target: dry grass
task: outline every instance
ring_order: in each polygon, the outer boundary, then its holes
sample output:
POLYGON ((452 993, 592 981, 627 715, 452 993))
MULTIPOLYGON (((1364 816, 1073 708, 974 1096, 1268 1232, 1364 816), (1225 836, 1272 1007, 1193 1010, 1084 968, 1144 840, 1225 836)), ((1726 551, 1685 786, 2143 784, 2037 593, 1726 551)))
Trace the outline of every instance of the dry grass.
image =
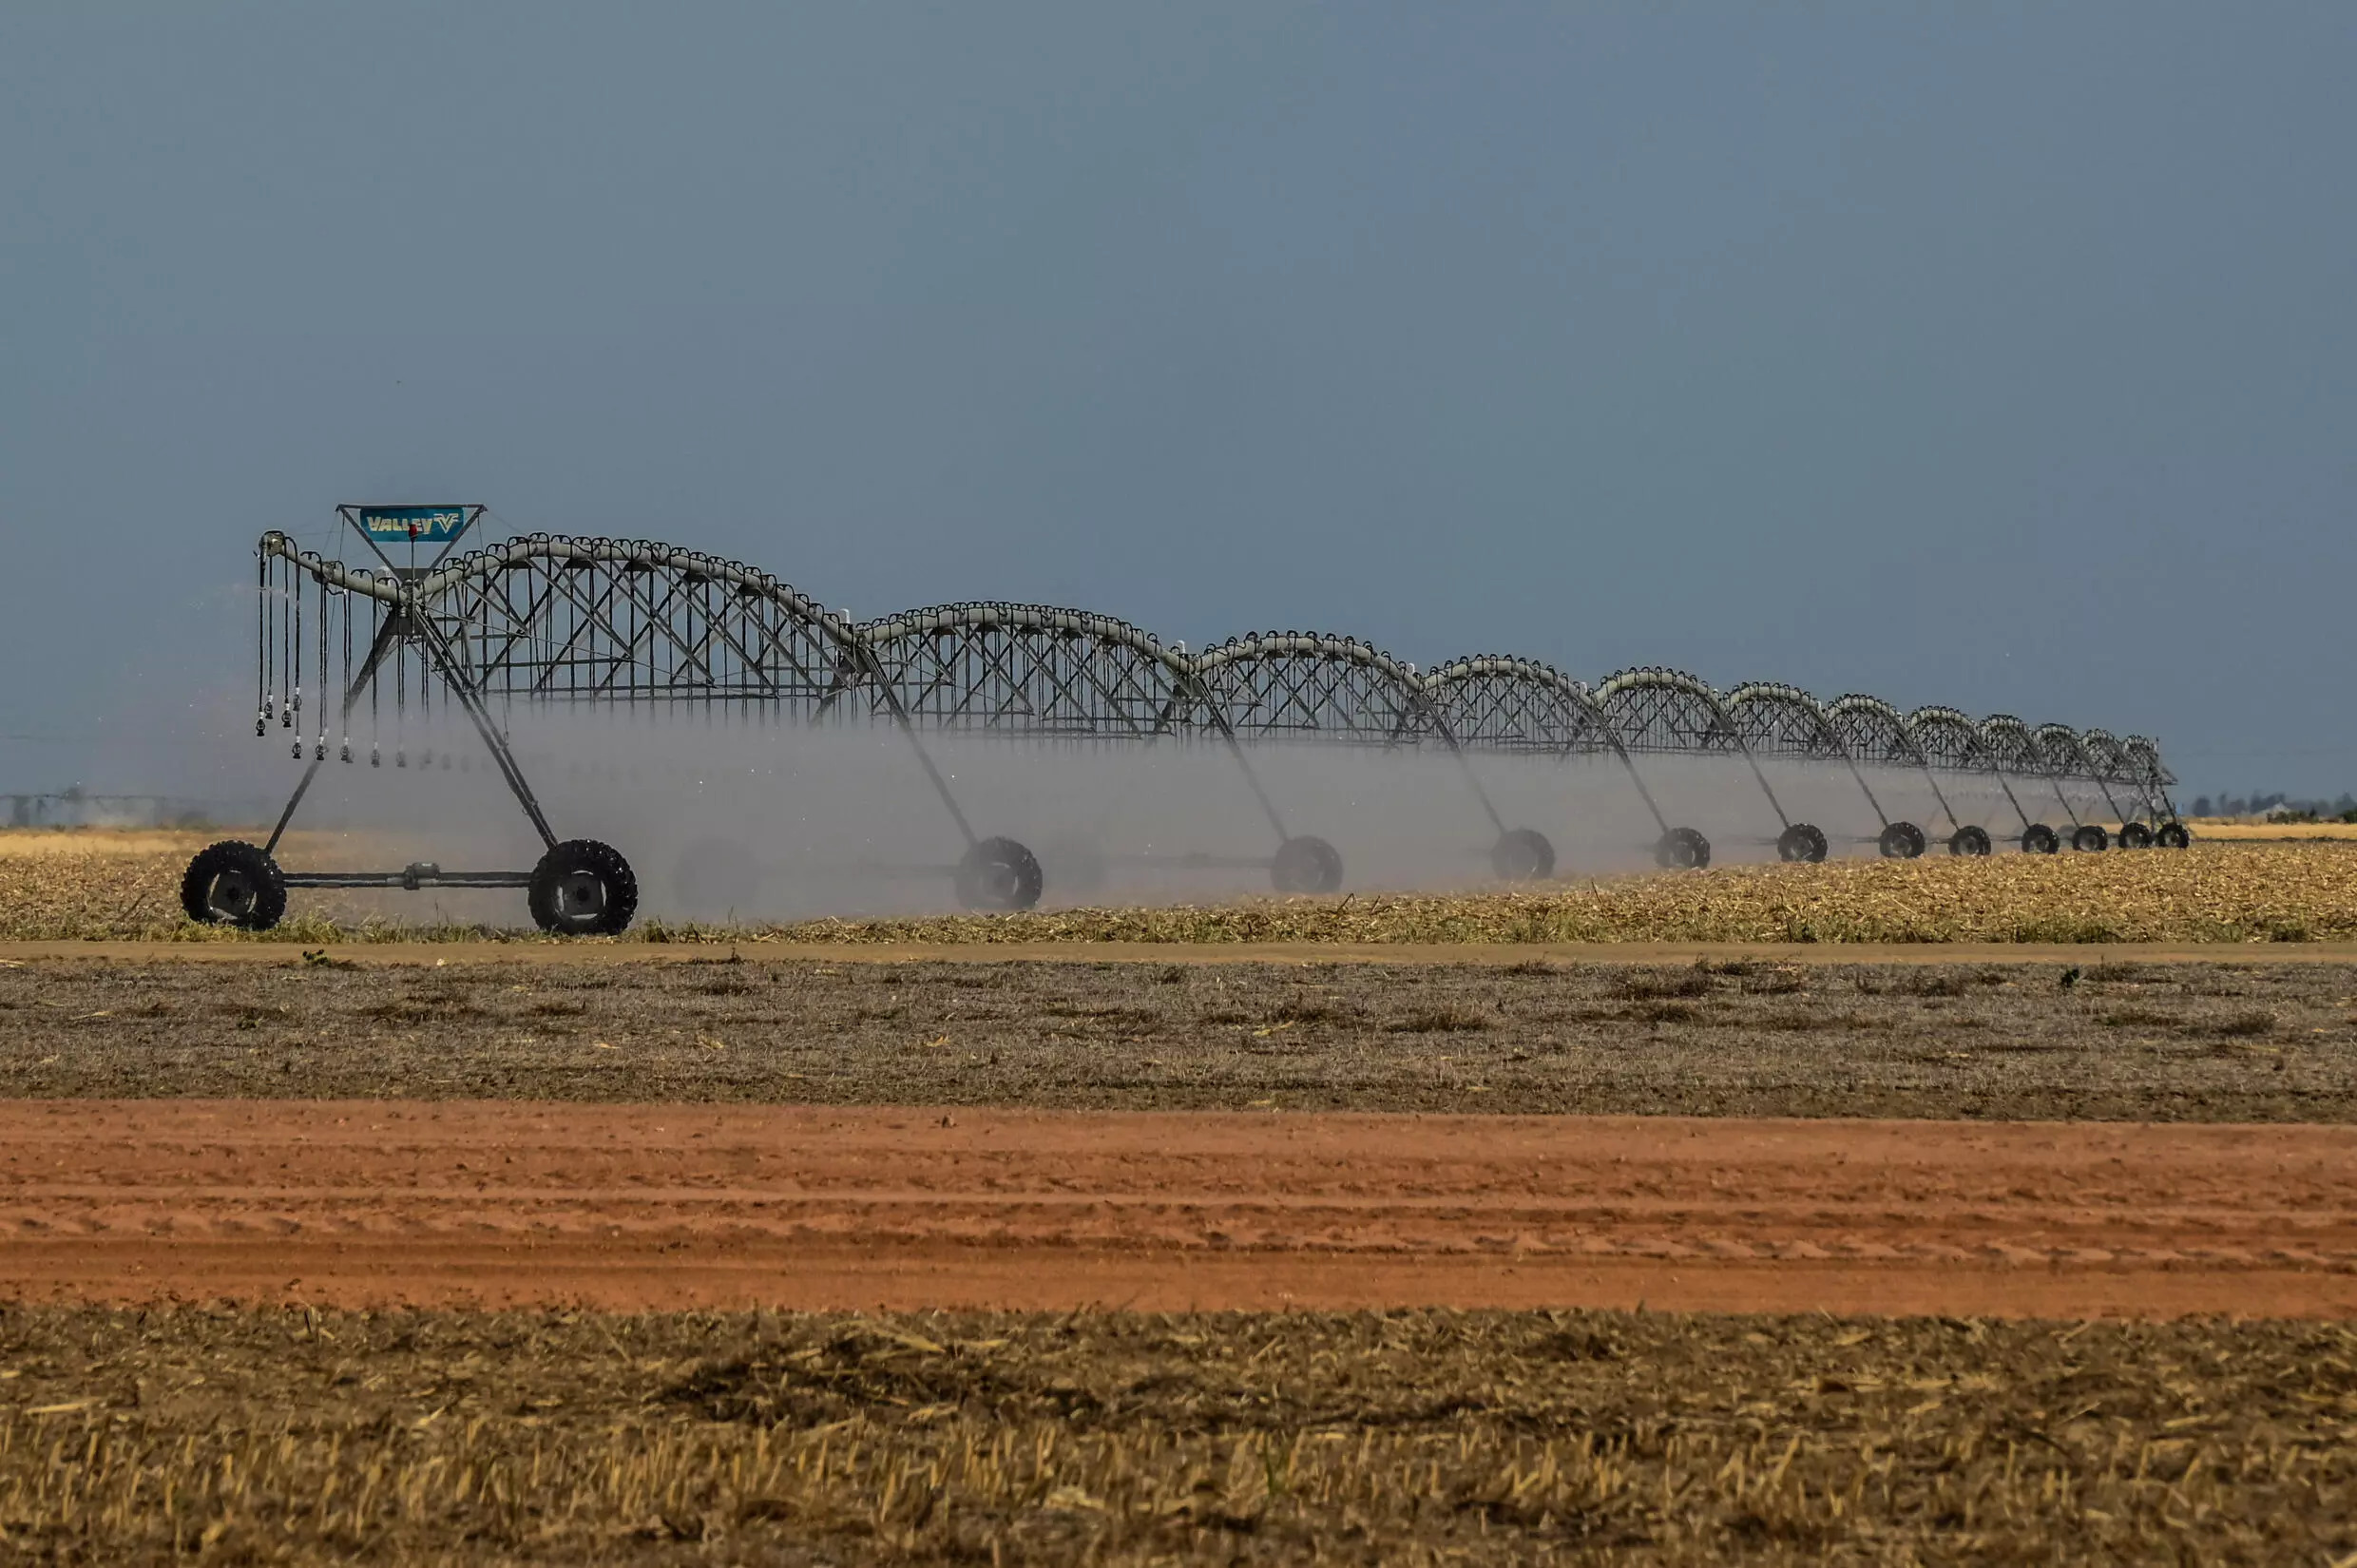
MULTIPOLYGON (((1844 860, 1816 866, 1741 865, 1696 872, 1658 873, 1528 891, 1468 894, 1371 893, 1322 899, 1253 899, 1217 907, 1035 912, 1009 916, 814 922, 766 928, 755 935, 801 942, 989 942, 1121 941, 1945 943, 2252 942, 2357 939, 2357 844, 2196 846, 2189 851, 1914 861, 1844 860)), ((737 934, 683 928, 661 933, 678 939, 737 934)))
MULTIPOLYGON (((1743 865, 1550 886, 1546 890, 1459 894, 1360 893, 1334 898, 1250 898, 1217 906, 1037 911, 1013 915, 805 922, 779 926, 723 927, 642 923, 634 935, 643 940, 782 940, 801 942, 1498 942, 1734 941, 1785 943, 1901 942, 2258 942, 2357 938, 2357 841, 2197 843, 2191 851, 1891 862, 1852 858, 1818 866, 1743 865)), ((178 875, 203 835, 0 832, 0 940, 160 939, 250 940, 237 933, 190 925, 177 910, 178 875)), ((287 922, 265 939, 297 942, 466 939, 537 933, 371 919, 335 921, 334 905, 298 894, 287 922)))
POLYGON ((2309 823, 2271 823, 2257 817, 2195 819, 2189 823, 2195 834, 2202 839, 2243 842, 2269 841, 2293 842, 2309 841, 2357 841, 2357 823, 2331 821, 2309 823))
POLYGON ((89 828, 86 829, 0 829, 0 862, 26 861, 92 861, 174 859, 183 864, 188 856, 221 834, 164 829, 142 830, 89 828))
MULTIPOLYGON (((241 933, 195 925, 184 918, 178 903, 181 878, 191 856, 215 840, 242 836, 259 844, 267 830, 173 831, 169 830, 0 830, 0 940, 255 940, 241 933)), ((472 926, 423 926, 378 918, 355 919, 329 895, 294 894, 287 920, 264 939, 314 943, 372 939, 430 940, 440 938, 476 940, 502 933, 472 926)), ((291 834, 280 852, 286 863, 304 864, 351 855, 350 843, 342 834, 291 834)))
POLYGON ((2357 1543, 2357 1338, 2343 1325, 2073 1325, 1557 1313, 770 1316, 173 1311, 146 1314, 47 1309, 0 1317, 0 1540, 23 1560, 566 1562, 1564 1560, 1644 1563, 2149 1560, 2264 1563, 2337 1561, 2357 1543))

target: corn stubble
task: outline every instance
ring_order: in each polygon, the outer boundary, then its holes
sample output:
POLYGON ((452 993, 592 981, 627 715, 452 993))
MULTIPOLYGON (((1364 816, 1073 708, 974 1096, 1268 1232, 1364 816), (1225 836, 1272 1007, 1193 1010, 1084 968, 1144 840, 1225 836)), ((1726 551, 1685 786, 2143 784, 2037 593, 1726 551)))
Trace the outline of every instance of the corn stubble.
MULTIPOLYGON (((1368 892, 1331 898, 1246 898, 1215 906, 1045 910, 1006 915, 816 921, 749 927, 641 923, 637 939, 870 943, 1201 942, 1767 942, 1771 943, 2112 942, 2254 942, 2357 939, 2357 843, 2196 844, 2191 851, 1904 861, 1852 859, 1818 865, 1746 865, 1462 894, 1368 892)), ((39 852, 0 832, 0 940, 258 940, 188 922, 178 913, 177 881, 194 845, 158 844, 151 834, 119 847, 95 834, 74 844, 48 834, 39 852)), ((346 922, 299 902, 289 921, 260 941, 539 939, 535 933, 373 919, 346 922)))
POLYGON ((2309 941, 2357 938, 2357 845, 2194 846, 2191 851, 1900 861, 1853 859, 1814 865, 1741 865, 1475 894, 1372 893, 1318 899, 1254 899, 1214 908, 1093 909, 929 920, 825 921, 774 928, 767 934, 794 941, 1022 942, 1091 941, 1421 943, 1490 942, 2030 943, 2309 941))
POLYGON ((0 1429, 0 1549, 38 1560, 118 1563, 194 1555, 208 1560, 520 1562, 1005 1560, 1768 1561, 2334 1560, 2357 1542, 2357 1332, 2340 1325, 2076 1325, 1554 1313, 774 1316, 44 1310, 2 1318, 9 1384, 0 1429))

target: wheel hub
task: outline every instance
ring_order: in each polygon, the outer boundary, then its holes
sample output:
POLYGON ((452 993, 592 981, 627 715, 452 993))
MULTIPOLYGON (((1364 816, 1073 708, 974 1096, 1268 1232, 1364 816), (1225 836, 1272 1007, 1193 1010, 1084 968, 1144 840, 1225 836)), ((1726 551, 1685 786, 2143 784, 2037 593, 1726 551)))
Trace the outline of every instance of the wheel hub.
POLYGON ((243 918, 251 912, 256 901, 256 889, 250 879, 241 871, 228 870, 221 873, 215 879, 208 901, 213 909, 235 920, 243 918))
POLYGON ((560 889, 561 907, 567 917, 574 919, 593 919, 604 910, 605 901, 603 881, 592 873, 585 871, 576 871, 565 878, 560 889))

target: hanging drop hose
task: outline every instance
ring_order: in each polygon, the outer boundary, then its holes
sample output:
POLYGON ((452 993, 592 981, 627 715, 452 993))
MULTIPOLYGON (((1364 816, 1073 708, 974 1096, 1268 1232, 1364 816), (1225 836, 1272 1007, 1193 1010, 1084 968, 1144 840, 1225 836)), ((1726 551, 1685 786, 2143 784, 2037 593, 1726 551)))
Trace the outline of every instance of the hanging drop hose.
MULTIPOLYGON (((354 619, 353 601, 348 593, 339 597, 344 607, 342 618, 343 664, 339 688, 350 694, 354 677, 353 657, 353 628, 354 619)), ((340 760, 348 766, 355 762, 350 729, 351 702, 348 696, 341 716, 342 732, 340 760)))
MULTIPOLYGON (((329 678, 329 591, 325 579, 320 579, 318 585, 318 603, 316 617, 318 678, 324 689, 329 678)), ((325 761, 327 755, 327 736, 330 715, 324 702, 318 709, 319 726, 314 757, 315 761, 325 761)))
POLYGON ((258 557, 257 640, 257 694, 258 705, 257 736, 266 736, 270 706, 267 662, 269 641, 267 619, 269 570, 272 558, 265 553, 258 557))
POLYGON ((282 727, 293 733, 291 755, 295 760, 302 760, 303 749, 298 723, 301 702, 302 649, 301 602, 300 585, 297 584, 290 589, 290 610, 287 618, 290 648, 290 698, 283 714, 282 727))
POLYGON ((291 619, 282 602, 282 583, 291 576, 292 566, 282 565, 278 571, 271 601, 272 621, 278 651, 278 673, 286 679, 289 689, 288 700, 279 704, 278 715, 281 728, 291 727, 293 721, 291 709, 293 672, 291 619))
MULTIPOLYGON (((405 744, 407 666, 409 652, 405 638, 394 649, 395 670, 395 768, 408 767, 405 744)), ((395 627, 395 636, 402 636, 403 628, 395 627)), ((406 612, 397 608, 394 613, 398 617, 406 612)))
MULTIPOLYGON (((370 720, 370 765, 374 768, 381 767, 379 681, 372 671, 369 682, 370 720)), ((381 602, 372 599, 372 648, 375 647, 378 639, 381 635, 384 610, 381 602)))

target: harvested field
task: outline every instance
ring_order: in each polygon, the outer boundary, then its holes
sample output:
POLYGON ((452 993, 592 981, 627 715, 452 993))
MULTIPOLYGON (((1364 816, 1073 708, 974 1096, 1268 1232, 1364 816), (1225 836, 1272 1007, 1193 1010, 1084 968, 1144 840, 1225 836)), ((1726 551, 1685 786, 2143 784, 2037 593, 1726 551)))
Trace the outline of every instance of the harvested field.
POLYGON ((0 1531, 26 1560, 111 1564, 168 1559, 465 1563, 1303 1560, 1694 1563, 2138 1560, 2327 1564, 2357 1546, 2357 1337, 2347 1326, 2200 1322, 2157 1326, 1606 1313, 697 1315, 43 1310, 0 1314, 0 1531))
MULTIPOLYGON (((1128 909, 1050 909, 1009 915, 807 923, 729 929, 644 922, 640 933, 664 939, 821 942, 2264 942, 2357 939, 2357 841, 2198 843, 2189 851, 1838 861, 1818 865, 1749 865, 1552 885, 1543 890, 1441 894, 1361 892, 1335 898, 1252 898, 1217 906, 1128 909)), ((178 876, 204 835, 0 832, 0 940, 258 940, 188 923, 177 912, 178 876)), ((480 939, 494 928, 433 915, 440 906, 429 895, 301 895, 271 941, 480 939)), ((450 909, 497 910, 496 921, 521 921, 517 899, 454 894, 450 909)), ((288 861, 336 853, 324 836, 291 847, 288 861)))
POLYGON ((775 928, 774 935, 792 941, 1131 941, 1950 943, 2261 942, 2326 940, 2357 935, 2357 844, 2252 843, 2167 851, 1968 859, 1940 856, 1911 862, 1854 859, 1810 865, 1736 865, 1557 886, 1543 890, 1443 894, 1360 893, 1334 899, 1251 900, 1211 908, 1043 911, 986 917, 809 923, 775 928))
MULTIPOLYGON (((243 836, 258 844, 268 838, 267 829, 208 831, 75 829, 71 830, 0 830, 0 940, 29 938, 86 940, 113 933, 173 940, 259 940, 243 933, 194 925, 181 911, 179 888, 190 857, 220 838, 243 836)), ((400 908, 376 895, 374 903, 335 894, 306 895, 293 902, 287 922, 262 940, 363 939, 395 923, 385 914, 400 908)), ((294 832, 280 848, 287 865, 342 862, 356 854, 344 834, 294 832)), ((444 933, 444 927, 429 919, 400 922, 412 941, 444 933)))
POLYGON ((2357 1315, 2357 1152, 2337 1123, 2357 1123, 2357 966, 2311 945, 2309 963, 2120 961, 1810 964, 1806 947, 1673 963, 1432 962, 1407 943, 2307 941, 2357 938, 2357 844, 2204 843, 2189 853, 1733 868, 1512 893, 1389 896, 714 931, 649 925, 685 962, 375 915, 434 906, 298 903, 281 940, 490 941, 388 968, 185 925, 172 892, 192 840, 0 835, 0 939, 193 938, 247 963, 39 961, 0 966, 0 1553, 55 1561, 764 1562, 933 1560, 2039 1561, 2138 1558, 2331 1562, 2357 1550, 2357 1345, 2338 1323, 2032 1323, 2027 1316, 2357 1315), (1083 943, 1344 944, 1357 962, 1104 963, 844 962, 776 953, 792 940, 867 959, 879 942, 1083 943), (710 1315, 749 1306, 1054 1309, 914 1316, 710 1315), (1662 1307, 1812 1312, 1804 1317, 1665 1315, 1662 1307), (1641 1119, 1549 1119, 1495 1113, 1641 1113, 1641 1119), (1446 1305, 1548 1310, 1303 1310, 1446 1305), (1290 1310, 1171 1317, 1188 1306, 1290 1310))
POLYGON ((0 1093, 11 1097, 403 1098, 625 1101, 985 1104, 1117 1109, 1313 1109, 2237 1121, 2357 1121, 2357 966, 2349 964, 1816 965, 1766 956, 1676 965, 830 964, 804 961, 338 966, 283 951, 273 965, 53 961, 0 969, 0 1093))
POLYGON ((2193 819, 2188 825, 2198 838, 2214 840, 2299 842, 2306 841, 2343 841, 2357 839, 2357 823, 2330 820, 2309 823, 2278 823, 2247 819, 2193 819))

